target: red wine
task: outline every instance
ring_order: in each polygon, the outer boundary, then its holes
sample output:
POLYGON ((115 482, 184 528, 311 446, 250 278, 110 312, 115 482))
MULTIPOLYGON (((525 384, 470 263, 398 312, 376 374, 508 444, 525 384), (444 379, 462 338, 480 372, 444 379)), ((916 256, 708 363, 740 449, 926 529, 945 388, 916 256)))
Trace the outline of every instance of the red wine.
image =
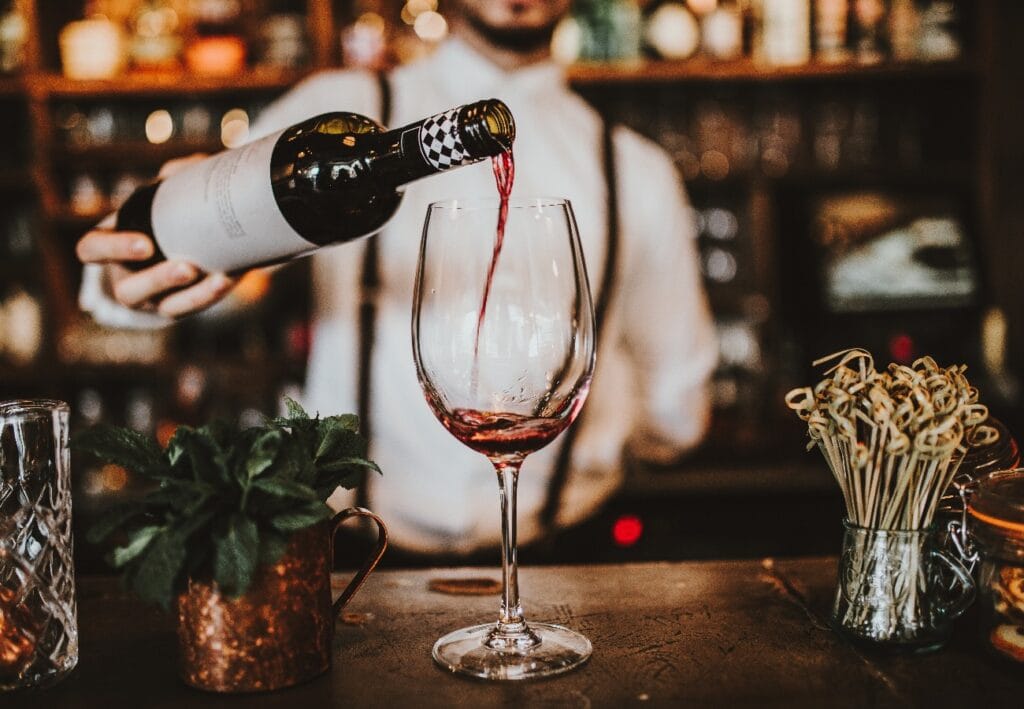
POLYGON ((118 211, 118 230, 140 231, 153 237, 158 251, 153 260, 134 267, 147 266, 167 258, 187 260, 208 271, 235 271, 290 259, 328 244, 344 242, 378 231, 393 216, 403 198, 399 187, 415 180, 509 151, 516 134, 512 115, 501 101, 490 99, 458 107, 401 128, 385 131, 374 121, 358 114, 337 112, 321 115, 249 144, 190 165, 159 182, 136 191, 118 211))
POLYGON ((515 173, 514 157, 511 149, 492 157, 492 165, 499 197, 499 209, 496 236, 478 317, 474 354, 478 354, 480 334, 487 307, 494 275, 504 240, 508 211, 509 198, 513 188, 515 173))
POLYGON ((566 428, 573 419, 571 415, 560 417, 532 417, 512 413, 488 412, 460 408, 451 412, 437 411, 440 420, 450 433, 466 445, 492 459, 508 456, 522 457, 544 447, 566 428))

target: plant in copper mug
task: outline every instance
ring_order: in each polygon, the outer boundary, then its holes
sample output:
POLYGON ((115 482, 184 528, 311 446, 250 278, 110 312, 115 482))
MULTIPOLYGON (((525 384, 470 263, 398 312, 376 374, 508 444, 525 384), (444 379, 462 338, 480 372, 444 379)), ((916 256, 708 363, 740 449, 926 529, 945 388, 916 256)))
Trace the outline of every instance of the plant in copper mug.
POLYGON ((335 515, 324 501, 336 487, 354 488, 364 469, 380 470, 366 457, 367 443, 358 433, 358 417, 350 415, 311 418, 296 402, 288 400, 288 416, 269 420, 262 426, 244 429, 220 422, 197 428, 180 426, 164 451, 152 440, 132 430, 101 425, 80 433, 72 443, 77 449, 124 467, 155 484, 142 501, 116 508, 91 529, 87 538, 97 543, 113 537, 116 543, 108 559, 123 572, 127 586, 144 599, 168 608, 176 601, 183 677, 191 685, 218 691, 258 691, 288 686, 321 673, 329 666, 333 620, 379 559, 387 543, 383 522, 370 512, 355 507, 335 515), (331 609, 330 589, 333 537, 338 525, 352 516, 371 517, 379 528, 377 549, 331 609))

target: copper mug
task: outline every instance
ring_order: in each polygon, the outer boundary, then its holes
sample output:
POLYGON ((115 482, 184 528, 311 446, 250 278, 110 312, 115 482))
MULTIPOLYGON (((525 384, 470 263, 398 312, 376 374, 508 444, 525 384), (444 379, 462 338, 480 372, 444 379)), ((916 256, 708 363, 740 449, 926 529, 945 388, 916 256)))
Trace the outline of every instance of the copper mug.
POLYGON ((181 677, 188 685, 204 690, 220 692, 247 692, 270 691, 298 684, 322 674, 330 667, 334 626, 339 614, 375 567, 386 549, 388 533, 384 522, 375 514, 363 508, 349 508, 338 513, 332 520, 295 533, 277 564, 260 566, 248 591, 237 598, 226 597, 210 582, 189 581, 187 589, 177 599, 181 677), (332 568, 334 539, 341 524, 354 517, 369 517, 378 526, 378 542, 367 560, 332 606, 330 576, 332 568))

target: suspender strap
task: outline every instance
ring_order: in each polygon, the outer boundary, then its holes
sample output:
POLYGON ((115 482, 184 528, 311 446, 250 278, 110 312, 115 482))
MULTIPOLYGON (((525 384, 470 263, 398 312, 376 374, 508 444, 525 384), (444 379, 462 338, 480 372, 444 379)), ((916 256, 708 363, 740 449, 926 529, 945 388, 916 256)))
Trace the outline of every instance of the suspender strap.
MULTIPOLYGON (((619 244, 619 209, 616 170, 616 162, 613 141, 613 126, 606 120, 602 127, 602 148, 603 170, 607 193, 606 236, 606 255, 595 314, 598 342, 607 310, 612 296, 617 268, 619 244)), ((553 531, 572 463, 573 450, 577 436, 586 413, 585 407, 578 420, 565 432, 553 475, 550 481, 545 501, 540 513, 541 526, 549 532, 553 531)))
POLYGON ((390 79, 386 72, 379 72, 376 74, 379 90, 379 98, 380 102, 379 107, 380 123, 387 128, 391 120, 392 104, 392 89, 390 79))
MULTIPOLYGON (((377 314, 377 292, 380 284, 379 247, 376 235, 367 238, 361 268, 360 284, 361 294, 359 312, 357 410, 360 421, 360 433, 370 442, 372 434, 371 401, 372 363, 377 314)), ((380 123, 386 126, 390 122, 391 106, 391 86, 387 73, 377 73, 380 101, 380 123)), ((369 477, 364 470, 357 492, 356 501, 358 506, 367 507, 369 477)))

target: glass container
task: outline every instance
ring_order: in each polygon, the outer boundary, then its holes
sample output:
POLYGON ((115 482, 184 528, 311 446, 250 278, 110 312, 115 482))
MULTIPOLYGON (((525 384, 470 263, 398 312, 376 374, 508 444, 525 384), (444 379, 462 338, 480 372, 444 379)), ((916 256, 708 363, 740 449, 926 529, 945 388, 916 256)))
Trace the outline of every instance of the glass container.
POLYGON ((50 400, 0 402, 0 690, 21 689, 55 683, 74 669, 78 660, 78 639, 74 576, 72 560, 71 506, 68 440, 69 407, 63 402, 50 400))
POLYGON ((968 571, 955 559, 938 550, 933 530, 888 530, 864 528, 845 522, 843 548, 839 564, 839 581, 833 608, 832 623, 837 630, 853 640, 890 649, 922 652, 940 648, 950 634, 953 620, 964 612, 974 598, 974 583, 968 571))
POLYGON ((971 536, 980 555, 978 578, 980 631, 983 644, 998 656, 1024 664, 1024 468, 994 473, 980 482, 968 502, 968 520, 971 536))

